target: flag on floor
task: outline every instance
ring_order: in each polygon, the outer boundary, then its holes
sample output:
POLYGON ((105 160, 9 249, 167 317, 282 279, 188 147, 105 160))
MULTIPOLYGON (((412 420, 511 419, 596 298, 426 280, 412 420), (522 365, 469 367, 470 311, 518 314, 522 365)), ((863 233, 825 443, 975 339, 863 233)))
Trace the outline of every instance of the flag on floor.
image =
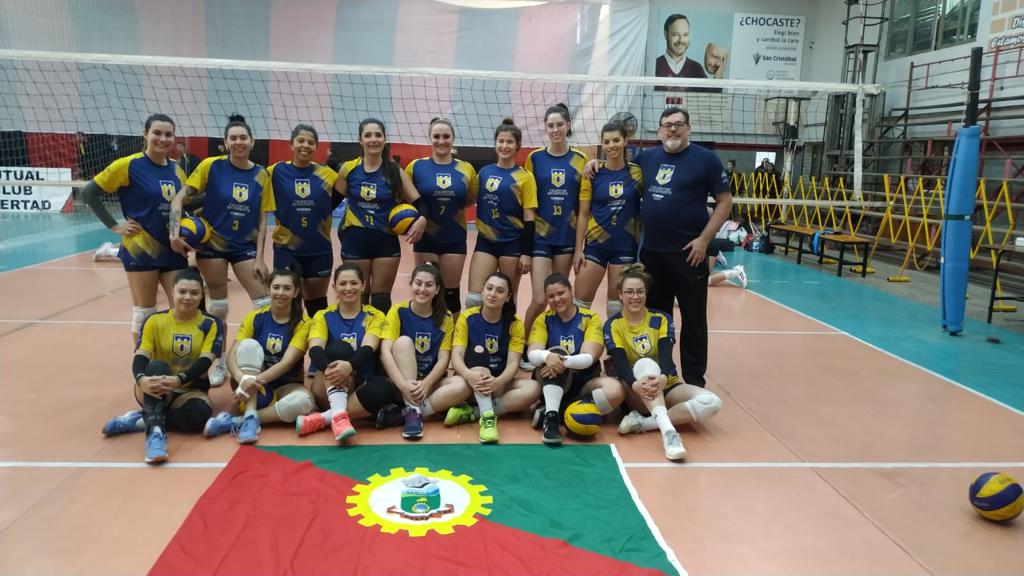
POLYGON ((565 446, 555 449, 539 445, 422 445, 330 446, 241 448, 195 506, 152 569, 151 574, 418 574, 511 574, 631 575, 680 574, 680 568, 670 550, 663 547, 634 503, 609 446, 565 446))

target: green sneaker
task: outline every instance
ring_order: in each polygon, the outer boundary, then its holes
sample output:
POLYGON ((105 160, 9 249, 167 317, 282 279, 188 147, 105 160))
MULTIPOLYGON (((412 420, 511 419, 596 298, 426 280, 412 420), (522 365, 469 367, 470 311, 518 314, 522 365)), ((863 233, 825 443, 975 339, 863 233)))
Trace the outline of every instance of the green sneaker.
POLYGON ((462 403, 449 409, 446 415, 444 422, 445 426, 453 426, 461 424, 473 422, 476 418, 474 415, 473 407, 466 403, 462 403))
POLYGON ((499 440, 497 425, 497 417, 493 411, 486 411, 480 415, 479 439, 481 443, 486 444, 497 443, 499 440))

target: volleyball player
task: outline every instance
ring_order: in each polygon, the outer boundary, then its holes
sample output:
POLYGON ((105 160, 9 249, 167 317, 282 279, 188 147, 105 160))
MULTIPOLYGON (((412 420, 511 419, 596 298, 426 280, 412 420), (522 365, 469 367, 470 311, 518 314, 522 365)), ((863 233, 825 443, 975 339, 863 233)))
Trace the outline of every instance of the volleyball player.
POLYGON ((208 420, 204 428, 204 436, 211 437, 234 431, 240 445, 257 442, 261 424, 279 422, 293 423, 300 416, 310 413, 315 407, 313 394, 303 386, 303 361, 305 356, 310 322, 303 312, 301 278, 296 271, 276 268, 270 275, 268 285, 271 301, 270 305, 250 311, 243 320, 227 357, 228 370, 237 386, 234 395, 241 417, 224 412, 208 420))
POLYGON ((211 402, 207 394, 210 385, 205 376, 215 358, 220 356, 223 343, 223 326, 218 319, 202 310, 204 284, 201 274, 194 267, 177 271, 172 285, 172 307, 168 310, 151 314, 144 322, 132 363, 132 372, 135 376, 135 399, 142 408, 111 419, 104 427, 103 433, 108 436, 146 430, 145 462, 158 463, 168 460, 166 429, 195 433, 200 432, 212 413, 211 402))
POLYGON ((401 250, 397 236, 388 225, 389 214, 396 204, 406 202, 416 207, 420 215, 406 233, 408 243, 415 243, 419 241, 426 227, 428 207, 413 186, 408 176, 390 156, 384 124, 379 119, 367 118, 359 124, 359 141, 364 155, 343 164, 334 189, 349 199, 346 216, 338 231, 342 243, 341 254, 344 262, 358 265, 364 277, 369 277, 369 303, 384 314, 391 308, 391 291, 396 278, 400 262, 401 250))
POLYGON ((274 269, 288 269, 294 262, 302 277, 302 292, 307 313, 311 318, 318 311, 327 307, 327 291, 333 266, 331 238, 333 208, 341 202, 341 196, 333 191, 338 174, 330 168, 313 162, 312 158, 318 143, 318 134, 313 126, 298 123, 293 129, 290 141, 293 156, 290 162, 277 162, 269 168, 273 192, 272 197, 276 226, 272 234, 274 269))
POLYGON ((721 401, 717 395, 698 386, 682 383, 678 378, 672 356, 674 330, 669 317, 661 312, 648 309, 646 305, 651 280, 640 263, 625 267, 619 277, 619 293, 624 306, 621 313, 609 319, 604 328, 604 338, 619 378, 625 385, 626 403, 633 410, 621 420, 619 434, 636 433, 660 429, 666 457, 670 460, 685 460, 686 452, 675 426, 708 420, 721 409, 721 401), (641 415, 640 410, 651 414, 645 417, 641 415))
POLYGON ((392 307, 387 316, 380 355, 384 369, 401 394, 405 405, 404 411, 396 405, 385 407, 378 414, 378 427, 404 423, 403 438, 417 439, 423 436, 423 419, 452 407, 467 397, 471 390, 460 376, 447 377, 454 332, 454 322, 444 300, 444 284, 441 272, 431 262, 415 266, 411 276, 412 299, 392 307))
POLYGON ((481 443, 497 443, 499 439, 497 419, 501 414, 524 410, 539 398, 539 383, 530 379, 516 379, 518 365, 525 342, 523 322, 515 315, 511 279, 502 272, 492 272, 484 281, 481 306, 469 308, 457 319, 451 362, 455 373, 469 384, 476 404, 476 410, 466 403, 449 409, 444 423, 449 426, 469 422, 479 417, 479 439, 481 443))
POLYGON ((467 253, 465 207, 476 201, 477 192, 474 186, 477 182, 475 169, 467 162, 453 158, 452 152, 455 136, 454 127, 450 121, 442 118, 433 118, 429 126, 431 156, 414 160, 405 169, 415 188, 422 197, 427 211, 424 215, 427 220, 424 236, 414 245, 415 261, 417 265, 432 261, 438 263, 446 288, 443 296, 448 309, 456 316, 461 309, 460 285, 467 253))
POLYGON ((477 175, 477 238, 470 264, 466 308, 481 307, 484 282, 494 271, 499 271, 507 277, 517 279, 511 284, 512 304, 514 310, 519 276, 530 272, 535 230, 534 223, 537 205, 536 183, 531 173, 516 165, 516 155, 521 146, 522 134, 511 118, 505 118, 494 131, 497 162, 483 167, 477 175))
POLYGON ((144 126, 145 151, 117 159, 90 181, 82 190, 82 197, 105 226, 122 237, 120 248, 117 252, 125 271, 132 301, 132 317, 130 327, 133 343, 137 340, 145 318, 156 311, 157 288, 161 285, 171 303, 171 284, 177 272, 187 266, 186 258, 172 250, 167 233, 168 219, 172 199, 185 179, 184 173, 178 164, 168 156, 175 138, 175 122, 165 114, 152 114, 146 120, 144 126), (125 221, 120 223, 110 214, 101 197, 103 193, 116 194, 125 221))
POLYGON ((535 322, 529 336, 528 353, 530 362, 537 367, 535 374, 540 381, 544 407, 538 409, 534 416, 534 426, 543 428, 543 443, 561 445, 560 415, 566 406, 577 400, 592 401, 603 415, 609 413, 622 403, 624 396, 622 385, 615 379, 600 376, 599 360, 604 350, 601 319, 597 314, 574 303, 573 290, 568 278, 563 274, 556 272, 545 278, 544 287, 548 308, 535 322))
POLYGON ((618 277, 623 267, 636 261, 640 231, 639 216, 643 178, 639 166, 626 162, 627 132, 622 123, 610 122, 602 128, 602 148, 606 158, 592 179, 591 187, 581 189, 579 214, 576 230, 576 246, 574 258, 577 304, 590 309, 600 284, 607 273, 607 313, 609 318, 621 311, 621 303, 618 297, 618 277))

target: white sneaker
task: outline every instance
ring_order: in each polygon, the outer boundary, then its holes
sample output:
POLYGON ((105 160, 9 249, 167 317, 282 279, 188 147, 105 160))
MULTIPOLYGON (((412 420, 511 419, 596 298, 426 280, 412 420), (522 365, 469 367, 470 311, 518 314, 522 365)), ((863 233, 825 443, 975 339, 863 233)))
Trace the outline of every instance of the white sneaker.
POLYGON ((636 411, 632 411, 625 415, 619 425, 618 429, 619 435, 643 433, 644 428, 644 417, 636 411))
POLYGON ((674 431, 663 434, 663 442, 666 458, 673 461, 677 461, 684 460, 687 454, 678 432, 674 431))
POLYGON ((227 369, 226 362, 220 359, 216 359, 213 370, 209 373, 209 379, 211 387, 218 387, 224 384, 227 374, 227 369))
POLYGON ((717 264, 722 266, 723 267, 727 267, 728 265, 727 260, 723 253, 720 251, 716 256, 716 262, 717 264))
POLYGON ((736 273, 735 279, 738 284, 744 289, 746 289, 748 284, 748 279, 743 265, 736 265, 733 269, 736 273))

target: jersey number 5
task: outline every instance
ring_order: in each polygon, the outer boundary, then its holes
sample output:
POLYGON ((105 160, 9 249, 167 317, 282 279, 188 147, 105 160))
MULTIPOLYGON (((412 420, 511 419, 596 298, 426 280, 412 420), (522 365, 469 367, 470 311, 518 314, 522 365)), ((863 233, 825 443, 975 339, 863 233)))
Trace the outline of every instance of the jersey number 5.
POLYGON ((300 225, 303 229, 308 227, 308 217, 304 216, 303 215, 300 219, 300 225))

